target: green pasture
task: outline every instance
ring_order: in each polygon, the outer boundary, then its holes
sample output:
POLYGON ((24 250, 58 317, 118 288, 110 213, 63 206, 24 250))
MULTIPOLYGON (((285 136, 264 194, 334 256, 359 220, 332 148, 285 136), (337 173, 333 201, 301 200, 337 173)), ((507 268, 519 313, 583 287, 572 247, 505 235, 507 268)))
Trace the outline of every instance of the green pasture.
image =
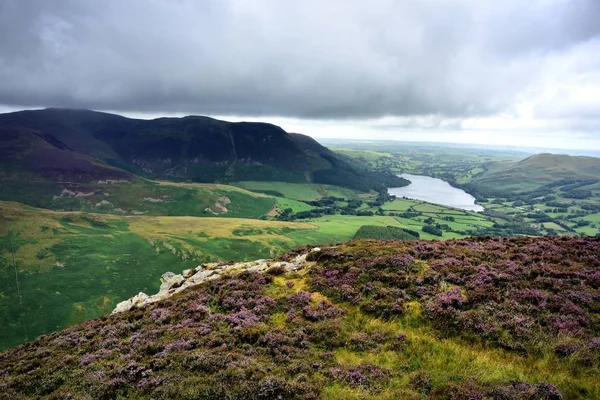
POLYGON ((251 181, 238 182, 233 184, 239 187, 250 191, 283 197, 290 199, 304 201, 313 201, 318 200, 324 197, 332 196, 350 199, 355 199, 362 195, 362 197, 367 194, 349 189, 330 185, 305 183, 268 182, 251 181))
POLYGON ((282 197, 275 197, 277 209, 278 207, 281 211, 290 207, 294 213, 311 210, 315 207, 303 202, 282 197))

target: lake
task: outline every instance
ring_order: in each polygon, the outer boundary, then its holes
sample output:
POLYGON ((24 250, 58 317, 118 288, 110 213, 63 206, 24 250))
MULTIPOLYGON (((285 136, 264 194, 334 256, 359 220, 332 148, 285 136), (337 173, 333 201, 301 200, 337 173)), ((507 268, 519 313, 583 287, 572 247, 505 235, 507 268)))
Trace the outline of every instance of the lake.
POLYGON ((447 182, 440 179, 426 176, 407 174, 401 174, 400 177, 410 180, 411 184, 405 187, 393 188, 388 189, 389 193, 399 198, 404 197, 457 208, 465 210, 480 212, 485 210, 482 206, 475 204, 475 197, 461 189, 453 187, 447 182))

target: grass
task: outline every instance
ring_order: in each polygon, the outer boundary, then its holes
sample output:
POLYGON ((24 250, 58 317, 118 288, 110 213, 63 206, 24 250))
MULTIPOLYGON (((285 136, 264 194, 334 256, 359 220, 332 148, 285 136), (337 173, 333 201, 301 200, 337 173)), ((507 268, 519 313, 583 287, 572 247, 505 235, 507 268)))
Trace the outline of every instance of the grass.
POLYGON ((384 210, 391 211, 403 212, 406 211, 417 203, 415 200, 411 200, 407 199, 398 198, 390 202, 385 203, 382 207, 384 210))
POLYGON ((158 288, 158 276, 167 271, 178 272, 205 262, 224 260, 249 260, 274 257, 293 247, 306 242, 301 235, 292 235, 298 231, 309 231, 317 229, 314 225, 296 223, 227 218, 213 218, 148 216, 128 217, 74 212, 68 213, 33 209, 13 203, 0 202, 0 311, 0 319, 5 326, 0 332, 0 350, 52 331, 108 313, 113 309, 116 303, 141 291, 154 293, 158 288), (8 231, 12 229, 23 305, 17 295, 8 231))
POLYGON ((279 193, 281 197, 295 200, 306 201, 313 201, 318 200, 324 197, 332 196, 353 199, 357 198, 361 192, 330 185, 305 183, 268 182, 252 181, 244 181, 242 182, 232 183, 235 185, 250 191, 255 192, 273 194, 279 193))
POLYGON ((275 197, 276 201, 276 205, 277 209, 282 210, 289 208, 293 210, 294 213, 311 210, 315 207, 301 201, 294 200, 281 197, 275 197))
POLYGON ((81 211, 122 215, 158 215, 212 217, 217 216, 240 218, 257 218, 267 213, 275 204, 275 198, 245 190, 234 186, 225 185, 153 181, 137 178, 123 182, 103 183, 99 181, 75 185, 36 181, 28 185, 29 177, 25 175, 20 178, 5 182, 0 191, 0 199, 14 201, 38 207, 61 211, 81 211), (222 207, 226 207, 226 213, 222 207))
POLYGON ((472 231, 478 228, 488 228, 494 225, 494 220, 479 213, 462 210, 416 200, 399 198, 385 204, 381 207, 388 213, 398 213, 415 212, 420 214, 415 217, 396 217, 396 220, 404 227, 418 231, 421 238, 428 239, 448 239, 466 236, 457 232, 467 232, 472 231), (421 231, 427 218, 432 218, 435 224, 447 225, 456 232, 451 232, 445 231, 441 237, 429 234, 421 231), (450 216, 454 221, 447 220, 450 216))
POLYGON ((317 227, 317 230, 305 231, 292 233, 290 236, 299 240, 304 237, 308 243, 317 244, 333 243, 351 240, 356 232, 361 226, 366 225, 394 226, 403 227, 395 218, 387 216, 376 216, 368 217, 337 215, 332 215, 313 219, 305 220, 308 223, 317 227))
POLYGON ((468 343, 456 338, 440 338, 439 334, 432 330, 425 319, 419 317, 417 322, 411 314, 389 321, 383 321, 364 314, 353 307, 346 307, 351 310, 340 329, 349 332, 376 332, 406 335, 408 348, 401 352, 390 351, 381 353, 351 351, 347 348, 337 349, 334 354, 336 362, 341 365, 354 366, 371 364, 397 371, 398 375, 407 379, 400 378, 386 391, 374 395, 365 390, 352 390, 346 386, 335 384, 328 387, 323 398, 339 399, 344 398, 370 399, 401 398, 396 396, 410 396, 416 399, 423 398, 408 388, 411 374, 420 370, 426 370, 431 378, 433 388, 452 382, 458 383, 475 379, 483 383, 495 383, 516 380, 532 383, 541 382, 552 382, 571 391, 575 399, 578 387, 585 386, 598 395, 600 391, 592 377, 573 376, 569 371, 556 364, 554 358, 524 358, 502 350, 484 347, 478 344, 468 343))
MULTIPOLYGON (((449 231, 438 237, 421 231, 423 216, 419 220, 388 216, 356 216, 334 215, 294 223, 233 218, 221 218, 178 216, 121 216, 42 210, 14 203, 0 202, 0 256, 2 283, 0 287, 0 319, 9 325, 0 335, 0 348, 33 339, 38 335, 110 312, 116 303, 141 291, 154 292, 158 285, 157 277, 167 271, 179 271, 206 262, 225 260, 247 260, 276 257, 291 248, 306 244, 326 244, 351 240, 362 225, 391 226, 416 230, 423 239, 441 239, 462 237, 449 231), (8 229, 13 231, 24 305, 15 309, 16 291, 8 240, 8 229)), ((216 185, 198 185, 202 188, 228 194, 234 204, 241 201, 236 198, 237 193, 246 196, 244 191, 216 185)), ((277 198, 278 207, 302 210, 310 206, 305 203, 283 198, 277 198)), ((421 205, 424 210, 435 210, 441 216, 455 211, 441 206, 421 205)), ((469 212, 462 224, 477 223, 477 215, 469 212)), ((435 215, 436 222, 448 223, 435 215)))

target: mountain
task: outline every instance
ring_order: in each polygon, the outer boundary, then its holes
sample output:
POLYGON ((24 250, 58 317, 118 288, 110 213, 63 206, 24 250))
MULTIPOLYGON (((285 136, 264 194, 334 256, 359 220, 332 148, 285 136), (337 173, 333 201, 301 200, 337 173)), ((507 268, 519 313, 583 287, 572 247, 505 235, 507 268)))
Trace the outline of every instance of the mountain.
POLYGON ((494 163, 486 165, 487 171, 474 179, 472 185, 477 188, 483 188, 500 192, 523 192, 537 189, 545 185, 564 180, 596 180, 600 178, 600 157, 575 156, 543 153, 534 155, 517 162, 509 163, 494 163))
POLYGON ((298 249, 277 260, 235 264, 205 264, 179 274, 163 274, 160 293, 149 298, 143 293, 118 306, 119 312, 72 327, 0 353, 0 399, 118 398, 191 399, 523 399, 550 400, 600 398, 600 322, 597 316, 600 309, 600 241, 596 238, 476 238, 438 242, 416 241, 355 241, 331 247, 298 249))
POLYGON ((123 179, 132 174, 154 179, 215 183, 248 180, 328 183, 363 191, 382 190, 384 185, 365 171, 358 170, 309 137, 298 134, 289 134, 273 124, 241 122, 232 123, 206 117, 160 118, 152 120, 131 119, 116 115, 86 110, 46 109, 5 114, 0 115, 0 143, 5 150, 0 161, 4 177, 8 179, 17 172, 26 171, 29 179, 39 177, 84 183, 98 179, 123 179))

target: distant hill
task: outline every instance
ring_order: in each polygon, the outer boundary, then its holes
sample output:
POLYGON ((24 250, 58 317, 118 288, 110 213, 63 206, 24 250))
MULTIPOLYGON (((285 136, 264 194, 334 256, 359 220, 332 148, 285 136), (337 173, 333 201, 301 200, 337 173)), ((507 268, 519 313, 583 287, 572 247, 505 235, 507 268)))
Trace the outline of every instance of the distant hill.
POLYGON ((391 174, 384 176, 357 168, 308 136, 297 134, 289 134, 279 127, 268 123, 232 123, 206 117, 160 118, 152 120, 131 119, 122 116, 87 110, 57 109, 47 109, 0 114, 0 180, 3 184, 0 190, 0 200, 20 201, 38 206, 46 206, 39 199, 50 194, 58 197, 63 189, 80 192, 96 190, 87 186, 103 181, 139 181, 144 178, 186 182, 220 183, 238 181, 279 181, 297 183, 309 182, 330 184, 366 192, 374 190, 383 192, 386 185, 401 186, 406 183, 391 174))
POLYGON ((574 180, 587 180, 600 178, 600 158, 583 156, 574 156, 543 153, 535 155, 514 163, 501 163, 488 165, 487 171, 473 180, 472 185, 476 187, 484 188, 500 192, 505 191, 521 192, 534 190, 548 184, 569 179, 574 180))

